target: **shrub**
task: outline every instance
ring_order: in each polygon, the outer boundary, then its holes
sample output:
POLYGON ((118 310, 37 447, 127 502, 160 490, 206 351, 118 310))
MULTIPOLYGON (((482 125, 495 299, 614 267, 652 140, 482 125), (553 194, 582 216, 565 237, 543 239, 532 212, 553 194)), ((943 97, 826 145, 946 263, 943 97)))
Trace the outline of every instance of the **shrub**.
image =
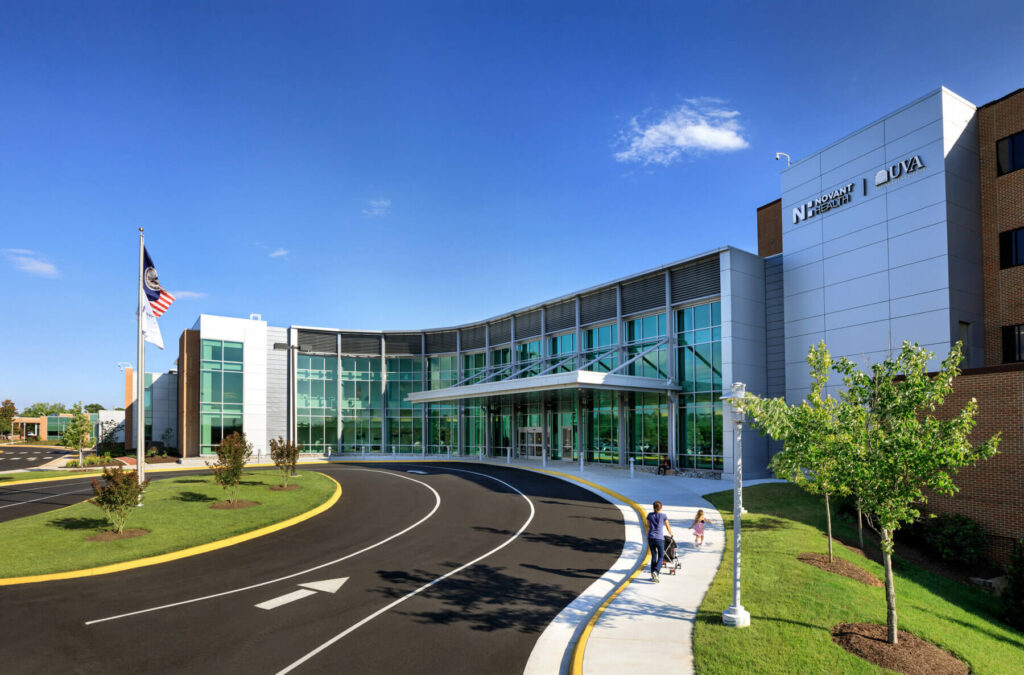
POLYGON ((1008 584, 1002 595, 1005 618, 1007 622, 1019 630, 1024 631, 1024 538, 1014 543, 1014 549, 1011 555, 1011 563, 1007 573, 1008 584))
POLYGON ((232 503, 236 502, 238 488, 245 465, 250 459, 253 446, 247 441, 243 432, 235 432, 223 440, 216 449, 217 459, 215 463, 205 463, 212 470, 214 479, 220 486, 229 492, 228 502, 232 503))
POLYGON ((289 476, 295 475, 295 470, 298 458, 302 450, 302 445, 291 442, 286 442, 280 435, 277 439, 270 439, 270 451, 271 457, 275 465, 282 472, 282 486, 287 487, 289 476))
POLYGON ((987 538, 984 531, 978 523, 970 518, 959 514, 942 515, 922 521, 918 532, 922 542, 944 561, 964 566, 974 565, 983 559, 983 553, 987 538))
POLYGON ((102 479, 106 482, 102 486, 98 479, 93 479, 92 486, 94 497, 91 502, 105 512, 114 529, 118 534, 122 533, 128 517, 135 508, 141 504, 144 492, 149 483, 149 478, 139 485, 137 471, 125 471, 120 467, 104 468, 102 479))

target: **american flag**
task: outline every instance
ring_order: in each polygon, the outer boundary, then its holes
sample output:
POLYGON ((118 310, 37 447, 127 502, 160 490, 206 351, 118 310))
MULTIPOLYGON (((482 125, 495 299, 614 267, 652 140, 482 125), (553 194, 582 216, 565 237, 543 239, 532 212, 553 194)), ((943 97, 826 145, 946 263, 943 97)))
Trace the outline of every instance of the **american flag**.
POLYGON ((144 264, 143 285, 146 296, 153 313, 157 317, 161 317, 175 300, 173 295, 161 287, 156 270, 147 250, 144 247, 144 264))

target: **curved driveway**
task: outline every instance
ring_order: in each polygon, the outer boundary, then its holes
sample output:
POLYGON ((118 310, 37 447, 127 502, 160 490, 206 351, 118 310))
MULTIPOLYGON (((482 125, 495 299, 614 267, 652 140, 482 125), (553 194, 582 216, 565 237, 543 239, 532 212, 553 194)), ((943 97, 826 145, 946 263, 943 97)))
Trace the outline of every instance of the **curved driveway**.
POLYGON ((344 495, 334 508, 299 525, 237 546, 167 564, 91 578, 1 588, 0 661, 13 672, 252 672, 441 673, 521 673, 540 633, 557 613, 614 563, 622 549, 624 528, 619 510, 588 491, 548 476, 500 466, 402 464, 316 467, 341 482, 344 495))

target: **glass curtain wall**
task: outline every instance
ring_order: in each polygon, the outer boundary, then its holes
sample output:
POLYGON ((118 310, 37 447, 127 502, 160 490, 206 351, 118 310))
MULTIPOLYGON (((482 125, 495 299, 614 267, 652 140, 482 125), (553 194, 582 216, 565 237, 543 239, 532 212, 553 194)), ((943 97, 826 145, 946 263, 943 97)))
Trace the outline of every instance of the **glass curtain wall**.
POLYGON ((607 391, 595 391, 592 398, 592 407, 586 421, 590 442, 587 461, 616 464, 619 460, 618 445, 618 407, 617 392, 607 391))
POLYGON ((467 455, 486 455, 486 410, 482 399, 474 399, 466 402, 463 419, 464 427, 464 447, 467 455))
POLYGON ((494 456, 505 457, 507 453, 511 452, 512 444, 512 406, 507 404, 497 405, 492 404, 491 431, 494 456))
POLYGON ((332 453, 338 448, 338 360, 336 356, 320 356, 300 354, 297 356, 296 409, 297 442, 302 444, 302 452, 319 453, 332 453))
POLYGON ((468 385, 477 383, 483 380, 486 375, 486 356, 485 351, 463 355, 463 372, 464 384, 468 385))
POLYGON ((681 468, 713 469, 723 470, 722 382, 721 315, 720 302, 712 302, 680 310, 676 313, 679 380, 683 390, 680 396, 679 425, 680 437, 679 448, 681 468))
POLYGON ((508 347, 492 349, 491 354, 492 363, 491 372, 500 374, 495 377, 493 381, 498 381, 506 379, 510 376, 513 371, 508 366, 512 363, 511 349, 508 347))
MULTIPOLYGON (((649 349, 666 335, 665 314, 661 313, 627 321, 625 325, 626 329, 626 356, 627 360, 649 349)), ((663 346, 648 353, 627 367, 627 375, 664 379, 668 379, 667 354, 667 347, 663 346)))
MULTIPOLYGON (((428 431, 428 454, 456 454, 458 450, 458 404, 430 404, 427 411, 428 431)), ((444 389, 453 386, 457 381, 457 355, 433 356, 428 358, 428 385, 430 390, 444 389)))
MULTIPOLYGON (((243 347, 241 342, 203 339, 201 343, 200 386, 200 455, 214 454, 216 448, 224 438, 235 432, 243 432, 243 347)), ((147 419, 147 437, 150 433, 151 422, 147 419)), ((147 387, 147 405, 149 401, 149 392, 147 387)))
POLYGON ((408 394, 422 390, 422 362, 420 357, 387 358, 388 369, 387 380, 386 410, 388 433, 388 451, 392 453, 411 453, 420 454, 422 450, 422 423, 419 407, 413 405, 405 400, 408 394))
POLYGON ((548 338, 548 345, 549 359, 545 366, 545 369, 559 364, 551 370, 551 373, 561 373, 574 371, 576 368, 576 359, 572 358, 576 351, 575 344, 575 333, 567 333, 561 335, 548 338))
POLYGON ((542 369, 541 340, 534 340, 532 341, 520 343, 516 345, 517 355, 517 363, 514 370, 519 373, 518 377, 521 378, 531 377, 539 374, 542 369))
POLYGON ((586 370, 597 372, 608 372, 614 369, 618 363, 617 350, 609 349, 617 345, 618 339, 616 326, 612 324, 603 326, 586 329, 583 334, 584 344, 585 349, 581 366, 586 364, 586 370))
POLYGON ((379 357, 369 356, 342 356, 339 374, 341 389, 340 414, 341 426, 341 451, 349 453, 361 453, 365 452, 378 453, 382 451, 381 424, 382 394, 381 361, 379 357))
POLYGON ((668 457, 669 428, 668 423, 668 401, 666 395, 657 393, 637 393, 629 396, 627 407, 629 435, 629 456, 634 458, 636 465, 656 465, 668 457))

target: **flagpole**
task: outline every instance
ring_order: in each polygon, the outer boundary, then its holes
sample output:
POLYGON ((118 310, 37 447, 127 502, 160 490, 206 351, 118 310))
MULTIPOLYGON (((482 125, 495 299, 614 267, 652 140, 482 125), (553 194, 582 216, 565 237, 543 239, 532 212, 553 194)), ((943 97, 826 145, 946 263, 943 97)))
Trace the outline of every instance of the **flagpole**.
POLYGON ((144 280, 144 239, 143 228, 139 227, 139 265, 137 321, 137 360, 136 423, 137 475, 140 485, 144 481, 145 441, 144 409, 145 371, 145 350, 142 327, 143 323, 144 303, 146 299, 143 286, 144 280))

